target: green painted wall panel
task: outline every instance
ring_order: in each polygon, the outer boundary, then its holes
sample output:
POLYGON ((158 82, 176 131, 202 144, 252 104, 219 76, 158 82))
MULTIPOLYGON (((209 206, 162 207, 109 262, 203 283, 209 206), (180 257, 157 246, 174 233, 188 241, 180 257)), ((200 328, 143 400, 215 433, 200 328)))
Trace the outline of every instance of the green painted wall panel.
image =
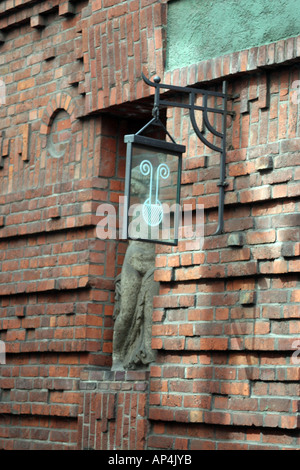
POLYGON ((168 5, 167 46, 167 61, 166 68, 170 70, 233 52, 273 42, 300 34, 300 0, 173 0, 168 5))

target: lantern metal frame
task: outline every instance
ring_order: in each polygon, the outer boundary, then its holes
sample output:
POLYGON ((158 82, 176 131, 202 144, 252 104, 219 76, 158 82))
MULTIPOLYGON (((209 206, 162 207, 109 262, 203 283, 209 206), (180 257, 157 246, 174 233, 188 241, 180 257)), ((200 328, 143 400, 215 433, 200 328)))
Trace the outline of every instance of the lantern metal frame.
MULTIPOLYGON (((152 83, 142 72, 142 77, 145 83, 150 86, 155 88, 154 99, 154 104, 152 112, 152 119, 135 134, 126 135, 124 140, 127 145, 127 155, 125 189, 126 199, 124 210, 125 222, 123 226, 123 238, 128 238, 128 213, 130 197, 130 186, 129 182, 132 146, 133 143, 139 143, 146 146, 169 149, 173 144, 176 148, 183 147, 185 152, 185 147, 177 144, 160 119, 159 114, 161 107, 175 107, 189 109, 189 115, 192 126, 198 138, 209 148, 220 153, 220 176, 218 184, 219 190, 218 221, 217 229, 213 235, 217 235, 223 233, 224 227, 224 213, 225 189, 228 184, 226 181, 226 137, 227 115, 233 116, 235 113, 227 110, 227 100, 232 97, 227 93, 227 82, 223 81, 222 88, 222 92, 213 91, 191 87, 184 87, 161 83, 160 77, 155 76, 152 83), (172 142, 169 142, 142 136, 141 133, 145 131, 150 125, 157 125, 163 128, 163 129, 172 142), (221 145, 216 145, 208 140, 204 135, 204 131, 201 131, 196 121, 195 111, 202 111, 203 115, 203 125, 212 135, 221 138, 221 145), (160 94, 161 90, 167 90, 174 93, 184 93, 189 95, 189 102, 185 103, 173 101, 169 99, 162 98, 160 94), (208 113, 221 114, 222 118, 222 128, 221 132, 215 129, 211 124, 208 117, 208 113), (222 107, 216 107, 208 106, 208 99, 210 96, 221 99, 222 103, 222 107), (198 95, 202 95, 203 99, 202 106, 196 104, 196 99, 198 95)), ((156 243, 165 243, 162 241, 156 241, 156 243)), ((180 187, 177 192, 180 193, 180 187)))
POLYGON ((126 160, 125 196, 124 207, 124 220, 122 230, 122 239, 132 239, 136 240, 169 245, 178 246, 178 241, 179 217, 178 208, 180 201, 180 197, 182 161, 182 154, 187 150, 185 146, 177 144, 174 142, 169 142, 148 137, 142 136, 138 134, 129 134, 124 137, 124 142, 127 143, 126 160), (132 165, 132 156, 133 146, 150 150, 160 151, 163 153, 175 155, 178 159, 177 187, 176 190, 176 211, 174 215, 174 235, 173 242, 148 238, 134 238, 129 236, 129 228, 128 217, 131 198, 130 190, 132 165))

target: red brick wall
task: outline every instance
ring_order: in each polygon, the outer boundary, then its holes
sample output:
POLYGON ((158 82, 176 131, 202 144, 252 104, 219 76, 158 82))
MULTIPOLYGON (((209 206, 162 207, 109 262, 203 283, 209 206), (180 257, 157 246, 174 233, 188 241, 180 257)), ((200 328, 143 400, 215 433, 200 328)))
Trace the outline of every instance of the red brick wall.
POLYGON ((148 89, 141 87, 140 67, 148 64, 153 72, 162 67, 162 6, 146 1, 139 12, 139 2, 82 1, 70 3, 54 0, 49 2, 1 1, 0 14, 1 46, 0 75, 6 86, 6 105, 0 107, 0 254, 0 338, 6 346, 6 364, 1 366, 0 438, 2 448, 72 448, 77 446, 78 416, 82 414, 83 396, 79 388, 81 369, 91 364, 108 367, 111 363, 114 279, 122 264, 126 246, 123 242, 99 240, 96 233, 98 204, 106 203, 118 204, 118 195, 123 193, 125 161, 123 136, 128 130, 122 114, 117 118, 99 115, 88 117, 89 112, 109 105, 148 95, 148 89), (137 75, 140 84, 138 93, 127 87, 129 78, 132 82, 137 75), (122 63, 111 56, 120 52, 120 45, 122 49, 122 63), (139 50, 139 69, 133 62, 139 50))
POLYGON ((6 104, 0 106, 0 338, 6 346, 6 364, 0 366, 0 447, 7 449, 137 448, 220 448, 235 445, 242 449, 256 446, 290 448, 297 444, 297 411, 299 366, 294 360, 295 340, 299 339, 299 115, 293 85, 299 77, 300 38, 292 38, 164 74, 166 1, 148 0, 135 1, 87 0, 74 2, 7 0, 0 5, 0 78, 6 85, 6 104), (147 375, 116 375, 110 372, 112 347, 114 280, 122 265, 127 243, 97 238, 97 207, 102 203, 117 204, 124 187, 125 153, 123 135, 138 130, 151 114, 153 89, 149 89, 140 78, 142 69, 149 76, 158 73, 166 84, 190 85, 200 82, 213 89, 223 76, 228 78, 230 92, 239 95, 228 103, 237 116, 228 118, 227 186, 224 235, 212 237, 217 218, 219 158, 201 145, 193 132, 187 115, 176 108, 167 111, 169 130, 179 143, 187 145, 182 178, 183 201, 205 205, 205 242, 202 250, 187 250, 181 241, 177 249, 158 249, 156 278, 161 281, 161 293, 154 301, 153 347, 158 353, 157 361, 147 375), (120 437, 120 427, 128 433, 120 437))

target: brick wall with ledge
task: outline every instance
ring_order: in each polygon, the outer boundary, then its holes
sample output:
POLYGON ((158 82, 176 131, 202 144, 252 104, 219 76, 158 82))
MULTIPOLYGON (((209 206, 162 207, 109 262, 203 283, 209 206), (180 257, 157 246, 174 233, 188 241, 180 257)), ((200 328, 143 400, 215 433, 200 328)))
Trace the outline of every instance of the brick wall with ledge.
POLYGON ((6 364, 0 368, 0 446, 4 449, 102 449, 106 448, 129 449, 290 449, 298 446, 299 358, 299 206, 299 81, 300 35, 165 72, 167 0, 116 1, 106 0, 59 1, 6 0, 0 4, 0 76, 6 87, 6 102, 0 105, 0 340, 6 344, 6 364), (177 142, 187 145, 182 178, 182 203, 204 204, 205 237, 202 249, 188 249, 181 240, 177 248, 157 247, 156 279, 160 281, 160 295, 154 299, 153 345, 158 359, 147 372, 111 373, 114 290, 114 279, 123 264, 126 242, 97 239, 96 209, 101 202, 116 204, 124 189, 125 149, 122 136, 136 131, 151 115, 154 93, 141 80, 142 69, 147 76, 160 75, 163 82, 183 86, 200 84, 207 89, 219 90, 225 77, 232 97, 227 104, 236 115, 227 120, 227 185, 225 200, 225 232, 213 237, 217 221, 219 157, 198 142, 185 111, 167 109, 167 126, 177 142))

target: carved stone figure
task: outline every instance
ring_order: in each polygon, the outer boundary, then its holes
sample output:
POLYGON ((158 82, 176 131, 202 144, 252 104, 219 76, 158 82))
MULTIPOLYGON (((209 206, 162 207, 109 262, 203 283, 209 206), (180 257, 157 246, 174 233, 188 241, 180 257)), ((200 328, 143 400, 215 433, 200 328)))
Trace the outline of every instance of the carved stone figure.
POLYGON ((134 369, 144 367, 155 360, 155 353, 151 350, 152 327, 153 297, 158 294, 159 284, 154 281, 155 245, 144 242, 135 241, 131 241, 127 249, 121 274, 116 279, 116 290, 114 314, 115 320, 113 342, 113 370, 120 369, 134 369))
MULTIPOLYGON (((144 368, 155 359, 155 353, 151 350, 152 328, 153 297, 158 294, 160 284, 154 281, 155 251, 155 244, 133 240, 128 245, 121 274, 115 279, 115 295, 113 349, 113 370, 122 369, 131 369, 144 368)), ((142 174, 139 166, 133 168, 131 182, 131 194, 144 199, 149 187, 149 178, 142 174)), ((148 227, 142 220, 140 226, 141 238, 147 238, 148 227)))

